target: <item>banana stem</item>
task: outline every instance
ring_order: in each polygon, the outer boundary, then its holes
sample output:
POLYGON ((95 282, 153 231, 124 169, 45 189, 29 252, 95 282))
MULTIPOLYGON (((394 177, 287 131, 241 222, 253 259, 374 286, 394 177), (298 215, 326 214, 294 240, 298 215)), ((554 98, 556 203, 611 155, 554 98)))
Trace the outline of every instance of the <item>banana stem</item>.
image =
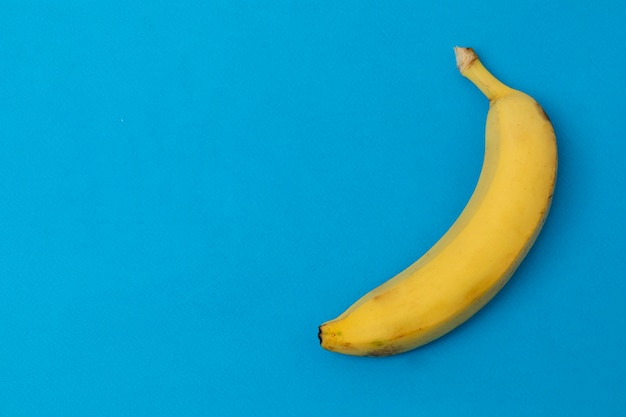
POLYGON ((462 75, 468 79, 479 88, 482 93, 491 101, 493 101, 513 91, 515 91, 501 82, 486 69, 472 48, 454 47, 456 59, 457 67, 462 75))

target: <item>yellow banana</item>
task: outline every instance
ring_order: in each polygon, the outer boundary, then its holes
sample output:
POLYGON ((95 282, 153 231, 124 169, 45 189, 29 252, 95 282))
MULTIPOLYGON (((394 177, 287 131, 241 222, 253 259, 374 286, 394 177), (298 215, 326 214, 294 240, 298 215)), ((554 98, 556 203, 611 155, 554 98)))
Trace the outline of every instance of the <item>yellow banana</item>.
POLYGON ((321 346, 330 351, 359 356, 387 356, 411 350, 442 336, 468 319, 494 297, 510 278, 531 247, 542 227, 550 206, 556 178, 557 154, 555 135, 548 116, 533 98, 502 83, 485 68, 472 49, 455 47, 457 66, 462 75, 476 85, 489 100, 490 104, 486 125, 484 162, 476 188, 462 213, 440 240, 418 260, 398 275, 366 294, 337 318, 320 325, 318 334, 321 346))

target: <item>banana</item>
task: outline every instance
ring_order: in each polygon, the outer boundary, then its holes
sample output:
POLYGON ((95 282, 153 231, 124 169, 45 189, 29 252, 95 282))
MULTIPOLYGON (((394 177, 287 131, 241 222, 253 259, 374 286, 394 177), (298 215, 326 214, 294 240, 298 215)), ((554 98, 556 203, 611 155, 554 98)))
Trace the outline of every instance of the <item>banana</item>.
POLYGON ((482 169, 475 189, 465 208, 455 222, 433 247, 408 268, 362 297, 337 318, 320 325, 318 334, 321 346, 329 351, 358 356, 388 356, 408 351, 439 338, 467 320, 495 296, 513 274, 535 241, 543 225, 551 204, 557 169, 557 151, 555 134, 550 120, 542 108, 533 98, 502 83, 487 70, 472 49, 455 47, 457 66, 461 74, 472 82, 489 100, 490 104, 486 122, 485 151, 482 169))

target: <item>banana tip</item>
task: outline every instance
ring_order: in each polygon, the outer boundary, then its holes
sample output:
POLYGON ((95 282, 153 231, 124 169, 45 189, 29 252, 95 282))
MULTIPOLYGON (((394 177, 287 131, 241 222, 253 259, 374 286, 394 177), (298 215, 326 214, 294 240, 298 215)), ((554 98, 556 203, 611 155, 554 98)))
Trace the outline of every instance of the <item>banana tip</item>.
POLYGON ((471 48, 461 47, 455 46, 454 49, 456 59, 456 63, 458 70, 462 73, 466 69, 478 58, 476 52, 471 48))

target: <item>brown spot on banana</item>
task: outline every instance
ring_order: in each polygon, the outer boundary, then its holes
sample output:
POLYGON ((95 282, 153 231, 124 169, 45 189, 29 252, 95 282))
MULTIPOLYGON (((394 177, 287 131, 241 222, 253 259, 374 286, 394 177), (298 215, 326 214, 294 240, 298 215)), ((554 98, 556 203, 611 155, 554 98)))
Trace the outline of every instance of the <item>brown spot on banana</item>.
POLYGON ((367 353, 367 356, 377 357, 381 357, 390 356, 401 352, 401 349, 398 347, 393 345, 389 345, 376 349, 372 350, 367 353))

